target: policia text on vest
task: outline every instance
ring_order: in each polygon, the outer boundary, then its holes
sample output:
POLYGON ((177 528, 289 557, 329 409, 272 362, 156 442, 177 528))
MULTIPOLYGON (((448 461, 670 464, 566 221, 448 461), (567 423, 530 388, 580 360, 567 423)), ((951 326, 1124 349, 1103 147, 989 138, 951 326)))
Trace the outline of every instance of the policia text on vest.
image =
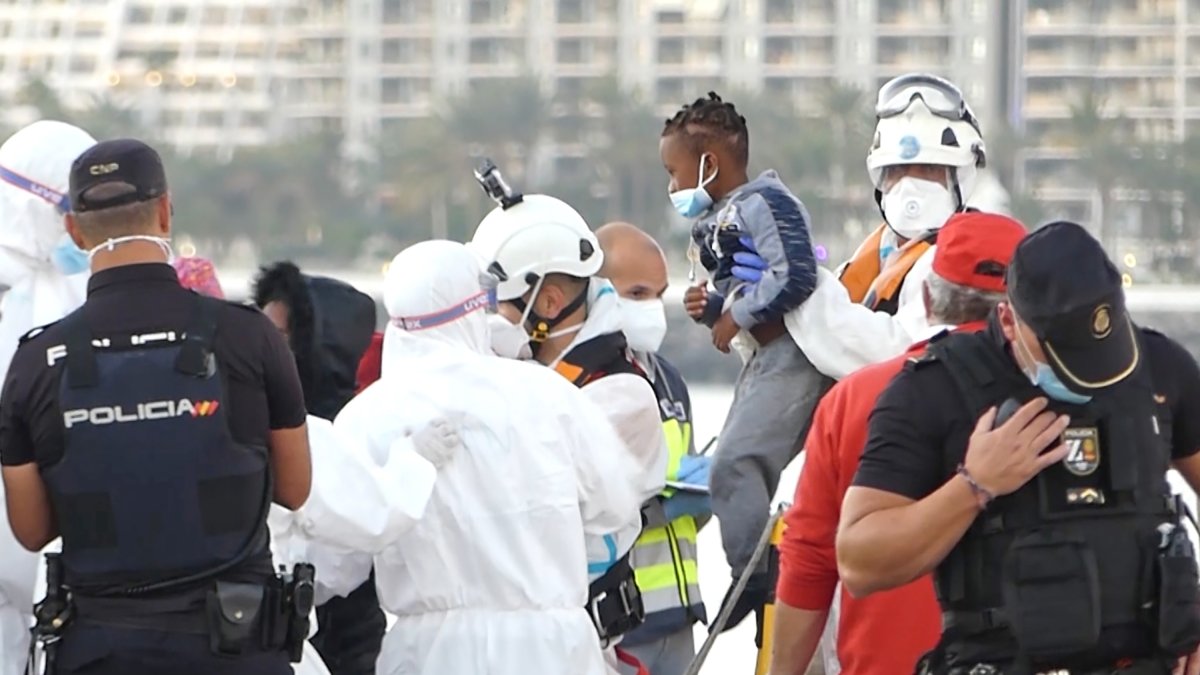
POLYGON ((195 322, 181 339, 130 341, 131 350, 96 350, 81 311, 62 321, 68 346, 60 396, 67 449, 62 460, 45 475, 63 525, 64 552, 48 555, 48 578, 56 583, 37 609, 36 638, 44 645, 49 666, 54 666, 56 645, 72 619, 98 622, 139 623, 126 612, 148 613, 145 626, 207 633, 213 654, 238 655, 252 644, 264 650, 285 650, 292 662, 299 662, 313 602, 314 568, 298 564, 292 573, 270 577, 265 584, 216 580, 219 575, 243 563, 260 548, 271 491, 265 450, 236 445, 219 413, 224 396, 211 344, 220 302, 196 296, 195 322), (180 426, 156 430, 172 440, 172 457, 180 460, 172 467, 146 457, 147 443, 133 424, 151 421, 180 426), (142 488, 104 496, 86 488, 116 474, 139 473, 135 467, 153 468, 142 488), (121 519, 131 500, 145 498, 146 486, 157 484, 172 492, 155 496, 167 519, 121 519), (199 477, 193 471, 215 454, 228 472, 250 470, 242 475, 199 477), (164 401, 127 403, 138 390, 176 392, 164 401), (110 453, 89 463, 76 449, 103 447, 129 455, 123 459, 110 453), (203 603, 202 614, 174 612, 190 603, 203 603), (222 504, 255 506, 239 514, 223 510, 222 504), (121 395, 103 384, 119 378, 123 386, 121 395), (125 536, 140 544, 138 552, 123 544, 125 536), (187 494, 198 495, 200 501, 188 505, 187 494), (173 542, 169 551, 162 546, 164 536, 173 542))
POLYGON ((280 334, 258 311, 196 296, 182 289, 169 264, 142 264, 114 268, 93 275, 88 305, 60 322, 29 334, 15 356, 0 411, 0 458, 7 467, 36 463, 53 504, 57 529, 63 538, 63 553, 51 563, 48 595, 37 611, 37 637, 47 645, 48 672, 71 673, 83 662, 118 672, 124 663, 140 672, 185 672, 185 666, 219 658, 226 672, 286 673, 289 656, 296 659, 306 634, 314 570, 302 565, 283 577, 272 572, 265 519, 273 491, 267 445, 269 429, 302 426, 305 414, 294 363, 280 334), (163 663, 163 644, 168 644, 171 658, 163 663), (130 316, 136 307, 147 319, 130 316))

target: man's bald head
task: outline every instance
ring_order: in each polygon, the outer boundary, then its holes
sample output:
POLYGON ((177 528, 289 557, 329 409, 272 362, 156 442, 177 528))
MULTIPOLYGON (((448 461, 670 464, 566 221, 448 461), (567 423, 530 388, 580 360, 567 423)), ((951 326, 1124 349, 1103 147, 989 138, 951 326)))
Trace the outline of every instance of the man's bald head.
POLYGON ((598 275, 610 280, 621 297, 633 300, 642 300, 662 297, 668 286, 668 275, 666 259, 662 249, 653 238, 636 226, 625 222, 612 222, 597 229, 596 235, 604 254, 604 263, 598 275))

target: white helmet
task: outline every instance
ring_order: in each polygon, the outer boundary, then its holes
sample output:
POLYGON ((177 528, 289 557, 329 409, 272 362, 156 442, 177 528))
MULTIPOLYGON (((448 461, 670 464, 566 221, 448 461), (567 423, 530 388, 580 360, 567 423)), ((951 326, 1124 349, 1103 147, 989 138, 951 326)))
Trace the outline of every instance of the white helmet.
POLYGON ((499 282, 496 289, 498 301, 510 301, 521 297, 548 274, 557 273, 582 278, 590 277, 598 273, 603 263, 603 255, 597 239, 581 215, 567 203, 548 195, 533 194, 523 196, 520 202, 507 208, 496 207, 481 221, 468 247, 480 258, 483 268, 499 282))
POLYGON ((880 88, 876 106, 877 123, 873 141, 867 157, 867 168, 876 190, 877 203, 882 199, 881 187, 884 167, 911 164, 943 165, 952 168, 952 190, 960 210, 965 206, 975 186, 978 170, 986 166, 986 150, 978 123, 958 88, 946 80, 929 74, 908 74, 893 79, 880 88))

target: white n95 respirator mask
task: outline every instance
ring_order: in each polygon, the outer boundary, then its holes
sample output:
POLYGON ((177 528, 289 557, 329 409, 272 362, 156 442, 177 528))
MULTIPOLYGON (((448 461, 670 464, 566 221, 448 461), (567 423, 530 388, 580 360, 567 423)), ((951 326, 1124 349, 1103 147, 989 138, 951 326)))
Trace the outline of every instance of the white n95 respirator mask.
POLYGON ((492 351, 500 357, 519 360, 529 360, 533 358, 530 338, 523 328, 514 324, 500 314, 488 314, 487 319, 492 351))
POLYGON ((622 329, 630 347, 636 351, 655 353, 659 350, 667 332, 667 323, 663 301, 657 298, 644 300, 631 300, 623 298, 619 301, 622 329))

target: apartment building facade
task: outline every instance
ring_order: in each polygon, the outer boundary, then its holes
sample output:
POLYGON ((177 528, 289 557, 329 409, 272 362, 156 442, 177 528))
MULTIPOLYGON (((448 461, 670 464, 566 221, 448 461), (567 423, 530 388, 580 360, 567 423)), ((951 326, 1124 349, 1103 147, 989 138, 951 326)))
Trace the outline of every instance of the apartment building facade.
POLYGON ((571 95, 593 79, 613 76, 667 113, 707 89, 765 90, 790 97, 800 114, 816 113, 819 94, 830 81, 850 83, 869 90, 899 72, 930 69, 958 80, 984 118, 998 105, 999 31, 990 0, 7 0, 0 3, 0 96, 13 96, 30 75, 40 75, 72 105, 85 107, 101 96, 130 107, 182 149, 207 148, 227 154, 237 147, 260 145, 292 131, 330 130, 344 133, 351 153, 370 156, 373 140, 403 119, 426 116, 477 80, 536 74, 549 94, 571 95))
MULTIPOLYGON (((1027 147, 1020 152, 1017 186, 1029 189, 1056 214, 1085 222, 1093 220, 1100 203, 1098 192, 1078 168, 1077 133, 1071 126, 1072 105, 1078 105, 1089 90, 1094 91, 1106 115, 1121 115, 1125 130, 1136 143, 1164 143, 1183 139, 1200 131, 1200 0, 1021 0, 1008 3, 1011 13, 1002 19, 1011 38, 1011 61, 1004 79, 1006 113, 1014 127, 1022 130, 1027 147)), ((1117 197, 1135 201, 1139 196, 1126 193, 1117 197)))
POLYGON ((277 104, 297 57, 293 27, 299 19, 294 0, 8 0, 0 3, 0 96, 12 99, 31 77, 41 77, 70 107, 86 108, 104 100, 129 109, 181 150, 204 148, 228 157, 236 148, 263 144, 284 132, 277 104))

